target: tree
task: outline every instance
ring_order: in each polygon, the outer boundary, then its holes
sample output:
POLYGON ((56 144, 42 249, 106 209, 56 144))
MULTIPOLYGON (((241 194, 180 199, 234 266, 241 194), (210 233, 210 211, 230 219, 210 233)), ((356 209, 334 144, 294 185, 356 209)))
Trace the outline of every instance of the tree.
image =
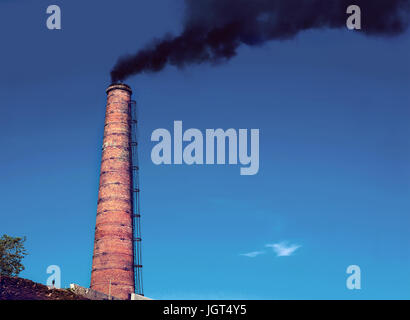
POLYGON ((26 251, 24 247, 24 242, 26 241, 26 237, 11 237, 5 234, 0 238, 0 275, 16 276, 25 269, 21 262, 25 255, 27 255, 26 251))

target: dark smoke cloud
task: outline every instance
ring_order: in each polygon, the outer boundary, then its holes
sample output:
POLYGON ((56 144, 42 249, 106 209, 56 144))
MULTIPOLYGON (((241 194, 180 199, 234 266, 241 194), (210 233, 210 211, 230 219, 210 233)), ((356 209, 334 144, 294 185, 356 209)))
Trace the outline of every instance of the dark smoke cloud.
POLYGON ((111 77, 113 82, 125 79, 129 76, 145 72, 158 72, 168 65, 172 65, 180 68, 192 64, 210 63, 215 64, 228 60, 236 55, 238 47, 242 44, 253 46, 261 45, 270 40, 279 40, 290 39, 302 31, 310 29, 329 28, 346 28, 347 8, 351 4, 359 5, 362 11, 362 33, 366 35, 394 36, 402 33, 406 30, 410 8, 410 0, 186 0, 186 12, 183 32, 177 37, 168 36, 141 50, 134 55, 122 57, 118 60, 111 72, 111 77))

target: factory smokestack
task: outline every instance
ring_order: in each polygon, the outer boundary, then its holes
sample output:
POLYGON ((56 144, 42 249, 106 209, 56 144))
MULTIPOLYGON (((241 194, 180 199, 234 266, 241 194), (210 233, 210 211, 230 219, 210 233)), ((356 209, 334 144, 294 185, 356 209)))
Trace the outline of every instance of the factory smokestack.
POLYGON ((176 37, 168 36, 141 50, 134 55, 126 56, 119 59, 111 72, 112 81, 124 80, 131 75, 158 72, 168 65, 172 65, 181 68, 191 64, 210 63, 214 64, 226 61, 235 56, 240 45, 257 46, 271 40, 283 40, 292 38, 302 31, 311 29, 330 28, 346 28, 346 10, 351 5, 357 5, 361 8, 362 16, 362 34, 374 36, 393 36, 404 32, 407 28, 410 9, 410 0, 260 0, 186 0, 186 11, 184 27, 182 33, 176 37))
POLYGON ((132 92, 130 87, 124 84, 111 84, 106 91, 107 97, 106 114, 102 153, 95 235, 91 280, 91 289, 119 298, 128 299, 130 294, 135 292, 133 232, 133 223, 132 216, 133 212, 132 191, 132 167, 130 142, 131 136, 131 120, 130 105, 132 92))

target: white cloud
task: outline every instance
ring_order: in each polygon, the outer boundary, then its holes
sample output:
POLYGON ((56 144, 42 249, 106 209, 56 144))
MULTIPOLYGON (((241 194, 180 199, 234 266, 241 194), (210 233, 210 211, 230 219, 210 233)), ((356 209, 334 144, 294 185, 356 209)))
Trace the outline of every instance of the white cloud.
POLYGON ((271 247, 278 257, 283 256, 289 256, 293 254, 297 249, 301 247, 300 245, 287 245, 287 243, 285 242, 279 242, 281 243, 270 244, 266 244, 266 247, 271 247))
POLYGON ((242 254, 239 255, 244 256, 248 257, 253 258, 257 256, 266 253, 263 251, 255 251, 251 252, 242 254))

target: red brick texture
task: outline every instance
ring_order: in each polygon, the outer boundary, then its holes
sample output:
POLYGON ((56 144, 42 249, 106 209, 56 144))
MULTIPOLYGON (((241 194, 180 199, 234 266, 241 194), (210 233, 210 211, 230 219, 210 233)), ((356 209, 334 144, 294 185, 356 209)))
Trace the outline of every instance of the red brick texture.
POLYGON ((131 179, 130 136, 130 119, 129 105, 132 92, 130 88, 123 84, 114 84, 107 88, 107 102, 100 177, 95 233, 94 250, 91 278, 91 289, 123 299, 128 299, 130 294, 134 292, 133 245, 131 179))

